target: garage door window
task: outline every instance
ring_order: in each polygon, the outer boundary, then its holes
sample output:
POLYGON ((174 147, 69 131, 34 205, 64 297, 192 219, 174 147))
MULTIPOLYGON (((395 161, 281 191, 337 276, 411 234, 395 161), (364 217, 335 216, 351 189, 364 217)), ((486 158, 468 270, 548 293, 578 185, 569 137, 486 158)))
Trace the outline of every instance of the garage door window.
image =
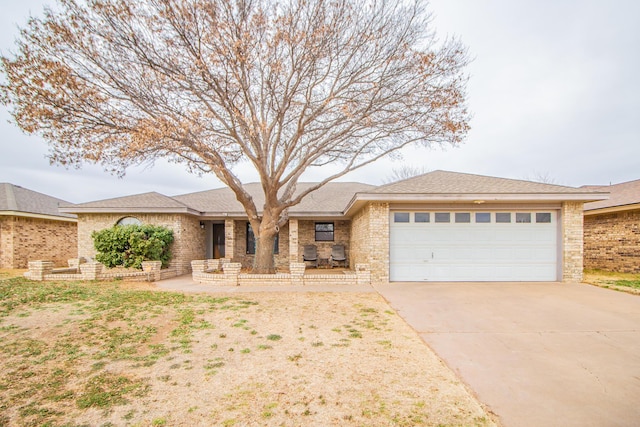
POLYGON ((505 212, 500 212, 496 213, 496 223, 511 223, 511 213, 505 212))
POLYGON ((551 213, 550 213, 546 212, 548 213, 536 213, 536 223, 551 223, 551 213))
POLYGON ((531 213, 516 213, 516 223, 531 223, 531 213))
POLYGON ((435 213, 435 222, 438 223, 449 223, 450 221, 450 213, 446 212, 438 212, 440 213, 435 213))
POLYGON ((394 222, 397 223, 409 223, 410 221, 410 214, 408 213, 401 212, 397 212, 395 213, 394 214, 394 222))
POLYGON ((455 222, 458 223, 470 223, 471 221, 471 217, 470 213, 464 213, 458 212, 456 213, 455 214, 455 222))
POLYGON ((475 222, 478 223, 490 223, 491 221, 491 214, 489 213, 481 213, 479 212, 475 214, 475 222))
POLYGON ((414 217, 414 221, 417 223, 429 223, 430 221, 430 213, 415 213, 414 217))

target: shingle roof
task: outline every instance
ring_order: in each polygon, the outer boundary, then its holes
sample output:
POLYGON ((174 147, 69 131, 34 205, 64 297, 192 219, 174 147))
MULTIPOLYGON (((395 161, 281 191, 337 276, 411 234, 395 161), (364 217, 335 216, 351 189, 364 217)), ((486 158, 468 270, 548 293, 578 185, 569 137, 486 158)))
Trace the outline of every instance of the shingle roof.
MULTIPOLYGON (((369 190, 376 187, 367 184, 350 182, 329 183, 306 196, 301 203, 290 208, 290 214, 318 213, 327 214, 340 214, 356 192, 369 190)), ((173 198, 199 211, 211 215, 226 213, 244 215, 244 210, 241 204, 236 200, 236 196, 228 187, 177 196, 173 198)), ((252 197, 259 210, 264 205, 264 199, 261 184, 257 183, 251 183, 243 186, 252 197)), ((298 194, 316 183, 299 183, 297 187, 298 194)))
POLYGON ((146 193, 102 200, 78 204, 67 204, 60 206, 66 211, 72 208, 74 212, 93 212, 107 209, 117 211, 138 212, 161 211, 165 210, 178 211, 188 211, 189 207, 175 199, 156 192, 150 192, 146 193))
MULTIPOLYGON (((412 198, 416 200, 464 200, 477 196, 487 195, 487 200, 565 200, 598 200, 605 197, 600 190, 588 190, 556 185, 443 171, 436 171, 380 187, 354 182, 337 182, 329 183, 309 194, 300 203, 289 210, 290 215, 307 215, 336 216, 345 214, 358 206, 365 200, 408 200, 412 198)), ((228 187, 169 197, 155 192, 66 206, 62 210, 66 212, 188 212, 195 215, 214 216, 244 216, 245 212, 235 195, 228 187)), ((260 210, 265 202, 261 183, 250 183, 243 186, 253 198, 256 207, 260 210)), ((317 183, 298 183, 298 193, 317 183)))
POLYGON ((0 183, 0 211, 18 212, 23 213, 69 218, 76 218, 76 214, 62 213, 58 210, 59 205, 69 203, 63 200, 34 191, 9 183, 0 183))
POLYGON ((510 179, 438 170, 376 188, 372 193, 389 194, 488 194, 498 193, 521 194, 546 194, 555 193, 559 194, 574 193, 582 193, 586 191, 577 188, 520 180, 510 179))
POLYGON ((640 180, 636 180, 607 186, 585 186, 581 188, 609 192, 611 197, 607 200, 603 200, 594 202, 586 203, 583 209, 586 211, 631 205, 640 204, 640 180))

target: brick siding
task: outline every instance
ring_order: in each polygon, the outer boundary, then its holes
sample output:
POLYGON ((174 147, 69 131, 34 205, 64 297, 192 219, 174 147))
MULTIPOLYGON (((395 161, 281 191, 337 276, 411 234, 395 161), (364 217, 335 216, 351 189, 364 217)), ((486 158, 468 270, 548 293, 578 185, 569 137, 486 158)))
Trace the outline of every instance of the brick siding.
POLYGON ((351 222, 351 248, 350 259, 351 265, 362 264, 369 264, 371 272, 371 279, 373 283, 385 284, 389 282, 389 203, 369 203, 363 209, 356 213, 351 222))
POLYGON ((628 211, 584 216, 584 258, 585 268, 592 269, 599 269, 616 272, 640 273, 640 210, 628 211))
MULTIPOLYGON (((247 243, 246 236, 248 220, 235 220, 233 227, 234 231, 233 236, 233 240, 235 244, 231 261, 241 263, 243 268, 252 268, 255 256, 254 254, 247 254, 247 243)), ((278 254, 274 254, 274 261, 276 268, 284 269, 288 269, 289 265, 289 227, 286 225, 279 230, 279 239, 278 254)))
POLYGON ((67 221, 60 221, 37 218, 17 216, 1 216, 0 221, 0 268, 27 268, 29 260, 45 260, 52 261, 57 266, 66 266, 68 259, 77 257, 77 226, 75 222, 67 221))
POLYGON ((351 244, 350 240, 351 232, 351 222, 347 220, 338 220, 334 221, 328 220, 298 220, 298 247, 297 262, 301 262, 305 245, 316 245, 319 258, 329 259, 331 254, 333 245, 345 245, 345 256, 349 257, 351 244), (334 241, 315 241, 315 222, 334 222, 334 241))
POLYGON ((189 215, 179 214, 140 214, 136 213, 126 214, 78 214, 78 256, 88 258, 94 258, 96 253, 91 236, 92 232, 112 227, 122 218, 128 216, 137 217, 142 223, 168 227, 174 232, 174 242, 172 246, 172 259, 168 267, 175 269, 178 275, 184 274, 191 271, 191 260, 205 258, 205 247, 206 231, 199 227, 200 219, 189 215))
POLYGON ((562 281, 567 282, 581 282, 583 277, 583 202, 563 202, 561 211, 562 253, 562 281))

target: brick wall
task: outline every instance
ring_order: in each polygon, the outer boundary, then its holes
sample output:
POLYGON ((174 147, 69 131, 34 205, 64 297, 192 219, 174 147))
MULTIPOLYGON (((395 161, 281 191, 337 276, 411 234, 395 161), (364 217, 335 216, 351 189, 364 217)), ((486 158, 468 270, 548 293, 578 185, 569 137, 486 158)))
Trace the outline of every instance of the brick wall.
POLYGON ((584 258, 585 268, 619 272, 640 273, 640 209, 631 211, 619 212, 596 215, 589 215, 584 217, 584 258))
POLYGON ((563 202, 561 211, 562 248, 562 280, 565 282, 578 282, 582 281, 583 273, 583 202, 563 202))
POLYGON ((16 216, 2 216, 0 220, 0 268, 27 268, 29 260, 44 260, 53 261, 56 266, 66 266, 68 259, 77 257, 77 226, 75 222, 50 220, 46 219, 16 216))
MULTIPOLYGON (((333 245, 344 245, 347 258, 350 258, 350 250, 351 244, 350 240, 351 232, 351 221, 347 220, 332 221, 328 220, 298 220, 298 247, 297 262, 302 262, 302 258, 305 245, 316 245, 319 258, 329 259, 331 254, 333 245), (334 241, 315 241, 315 222, 334 222, 334 241)), ((356 264, 349 264, 352 266, 356 264)))
POLYGON ((13 268, 13 216, 0 216, 0 268, 13 268))
POLYGON ((172 252, 173 256, 169 268, 175 268, 178 275, 184 274, 191 271, 191 259, 204 259, 206 255, 206 231, 199 227, 200 219, 189 215, 179 214, 78 214, 78 257, 94 258, 96 253, 91 236, 91 232, 112 227, 117 221, 126 216, 132 216, 138 218, 142 223, 163 226, 174 231, 174 242, 172 246, 172 252))
POLYGON ((351 266, 357 263, 369 263, 369 248, 368 241, 370 237, 370 225, 369 220, 370 210, 370 206, 368 203, 364 208, 357 212, 352 219, 351 224, 351 250, 349 254, 351 266))
MULTIPOLYGON (((252 254, 247 254, 247 246, 246 233, 248 220, 236 220, 234 223, 234 235, 233 239, 235 244, 232 261, 241 263, 243 268, 252 268, 255 256, 252 254)), ((288 269, 289 265, 289 229, 288 224, 279 229, 279 253, 274 255, 275 268, 288 269)))
POLYGON ((384 284, 389 282, 389 203, 372 203, 368 204, 353 217, 351 224, 351 250, 350 259, 351 265, 360 264, 369 264, 371 271, 371 282, 384 284))

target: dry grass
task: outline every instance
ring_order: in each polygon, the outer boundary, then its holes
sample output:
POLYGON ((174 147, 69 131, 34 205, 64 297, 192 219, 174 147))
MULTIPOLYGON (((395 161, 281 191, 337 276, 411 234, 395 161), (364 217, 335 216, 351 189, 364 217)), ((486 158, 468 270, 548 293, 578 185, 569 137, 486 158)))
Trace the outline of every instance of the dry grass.
POLYGON ((23 277, 24 273, 28 270, 24 269, 0 269, 0 280, 9 278, 18 277, 23 277))
POLYGON ((622 273, 610 272, 599 270, 585 270, 583 281, 586 283, 598 286, 634 294, 640 294, 640 274, 628 273, 622 273))
POLYGON ((382 425, 483 426, 495 424, 454 375, 377 294, 286 293, 260 293, 241 295, 190 295, 152 290, 152 285, 108 283, 38 283, 16 278, 0 280, 0 421, 0 425, 126 425, 137 426, 162 425, 178 426, 239 425, 330 426, 382 425))

